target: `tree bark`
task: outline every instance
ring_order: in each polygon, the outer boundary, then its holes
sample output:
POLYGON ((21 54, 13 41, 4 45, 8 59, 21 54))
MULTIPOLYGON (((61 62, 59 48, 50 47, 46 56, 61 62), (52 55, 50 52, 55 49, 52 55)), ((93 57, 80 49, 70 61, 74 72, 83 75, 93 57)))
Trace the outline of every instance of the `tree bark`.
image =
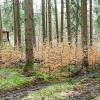
POLYGON ((45 0, 41 0, 42 2, 42 31, 43 41, 44 43, 46 38, 45 33, 45 0))
POLYGON ((58 21, 58 13, 57 4, 57 0, 54 0, 55 8, 55 15, 56 27, 56 31, 57 41, 59 44, 59 34, 58 21))
POLYGON ((79 0, 77 0, 77 5, 76 18, 76 33, 75 36, 76 34, 75 40, 75 44, 77 49, 78 43, 78 35, 79 23, 79 0))
POLYGON ((71 45, 72 44, 72 40, 71 29, 71 24, 70 11, 71 10, 70 7, 70 0, 66 0, 66 8, 67 20, 67 26, 68 38, 68 44, 71 45))
POLYGON ((33 65, 34 56, 33 55, 33 37, 34 31, 33 26, 34 28, 34 24, 33 21, 34 23, 33 14, 33 4, 32 0, 24 0, 25 6, 25 37, 26 51, 26 67, 25 65, 23 72, 24 70, 24 73, 28 76, 32 75, 33 65))
POLYGON ((92 0, 90 0, 90 46, 94 45, 93 44, 93 40, 92 37, 93 33, 93 29, 92 18, 92 0))
POLYGON ((46 32, 45 33, 47 39, 48 34, 47 36, 48 32, 48 1, 46 0, 46 13, 45 18, 46 16, 45 20, 46 18, 45 22, 46 24, 45 28, 46 26, 45 30, 46 32))
POLYGON ((14 46, 20 48, 21 46, 21 38, 20 25, 20 19, 19 6, 19 0, 13 0, 13 7, 14 21, 14 46))
POLYGON ((33 10, 33 46, 36 47, 36 38, 35 27, 34 14, 34 7, 33 10))
POLYGON ((2 57, 1 56, 1 52, 2 40, 2 22, 1 9, 1 5, 0 8, 0 64, 1 66, 1 61, 2 57))
POLYGON ((2 43, 2 20, 1 9, 1 5, 0 8, 0 47, 2 43))
POLYGON ((87 68, 88 66, 88 37, 87 32, 88 34, 87 25, 87 0, 81 0, 81 29, 82 41, 83 55, 83 66, 87 68))
POLYGON ((63 38, 64 38, 63 34, 64 22, 64 0, 61 0, 61 42, 63 42, 63 38))
POLYGON ((48 0, 48 19, 49 31, 49 41, 51 45, 52 39, 52 23, 51 10, 51 0, 48 0))

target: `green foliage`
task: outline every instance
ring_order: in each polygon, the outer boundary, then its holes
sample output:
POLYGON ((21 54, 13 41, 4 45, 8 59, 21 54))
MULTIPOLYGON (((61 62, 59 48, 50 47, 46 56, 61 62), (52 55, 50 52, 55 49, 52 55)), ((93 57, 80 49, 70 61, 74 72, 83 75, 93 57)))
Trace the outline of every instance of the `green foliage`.
POLYGON ((33 71, 33 76, 35 76, 37 78, 44 79, 42 80, 48 81, 49 77, 50 76, 46 73, 41 71, 35 71, 34 73, 33 71))
POLYGON ((100 28, 100 14, 97 18, 97 23, 100 28))
MULTIPOLYGON (((31 97, 35 99, 33 100, 37 100, 40 99, 41 100, 41 98, 43 98, 47 97, 47 99, 54 100, 63 100, 61 99, 57 99, 61 97, 60 96, 59 94, 63 91, 65 91, 66 88, 67 91, 72 89, 77 83, 78 81, 73 78, 69 78, 67 79, 65 80, 67 81, 60 83, 54 84, 50 86, 48 86, 44 88, 41 90, 34 92, 31 94, 29 94, 33 96, 31 97)), ((27 100, 25 98, 27 97, 23 98, 22 100, 27 100)))
POLYGON ((71 74, 76 72, 80 70, 81 68, 81 66, 69 65, 67 67, 66 65, 63 69, 62 67, 61 73, 62 72, 70 73, 71 74))
MULTIPOLYGON (((34 99, 35 100, 41 99, 40 100, 43 98, 47 98, 47 100, 65 100, 62 96, 61 98, 61 93, 68 91, 70 91, 74 88, 79 86, 81 89, 81 86, 84 86, 82 85, 90 81, 94 80, 95 79, 91 76, 93 75, 94 76, 93 74, 89 73, 88 75, 84 76, 80 79, 76 78, 67 78, 65 82, 57 83, 59 84, 54 84, 50 86, 48 86, 44 88, 41 90, 31 93, 33 94, 28 94, 31 95, 32 99, 33 97, 34 99)), ((97 76, 98 78, 98 74, 100 77, 100 73, 97 74, 95 70, 94 73, 96 78, 97 76)), ((26 97, 21 100, 26 100, 27 97, 26 97)), ((100 78, 99 79, 100 81, 100 78)), ((67 95, 66 96, 67 98, 67 95)))
POLYGON ((7 30, 8 31, 12 31, 13 29, 13 16, 12 18, 13 12, 12 1, 4 0, 4 5, 2 7, 2 17, 3 15, 2 19, 3 29, 7 30))
POLYGON ((1 69, 0 70, 0 89, 6 90, 7 89, 13 89, 11 88, 19 87, 24 84, 29 82, 34 78, 32 77, 26 77, 23 75, 21 73, 18 69, 14 68, 10 69, 12 68, 3 68, 1 69))
POLYGON ((57 92, 60 92, 64 90, 65 89, 71 89, 75 83, 72 84, 72 81, 70 80, 66 81, 65 83, 61 83, 55 84, 51 86, 46 87, 46 88, 39 91, 38 92, 34 92, 33 95, 33 96, 37 96, 46 97, 44 96, 51 97, 55 97, 57 92), (71 85, 70 83, 71 81, 71 85))
POLYGON ((82 79, 78 82, 82 84, 87 83, 87 81, 95 80, 100 81, 100 71, 92 70, 94 69, 89 69, 89 73, 82 78, 82 79))
POLYGON ((79 20, 80 19, 79 16, 80 18, 79 13, 80 8, 79 4, 79 0, 72 0, 71 3, 71 17, 72 19, 71 20, 72 32, 78 32, 78 28, 80 23, 79 20))
POLYGON ((95 78, 100 79, 100 71, 98 70, 89 69, 89 72, 88 77, 90 78, 97 79, 95 78))

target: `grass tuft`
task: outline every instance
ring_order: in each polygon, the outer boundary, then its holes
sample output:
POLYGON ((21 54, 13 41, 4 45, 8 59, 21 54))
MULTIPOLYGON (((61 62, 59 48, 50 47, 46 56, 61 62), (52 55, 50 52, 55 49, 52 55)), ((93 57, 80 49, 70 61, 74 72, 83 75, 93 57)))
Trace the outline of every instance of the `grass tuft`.
POLYGON ((19 72, 19 70, 15 68, 4 68, 0 69, 0 90, 3 89, 3 90, 10 89, 14 88, 19 86, 19 87, 24 84, 29 82, 34 78, 32 77, 25 77, 25 76, 20 73, 22 72, 19 72))

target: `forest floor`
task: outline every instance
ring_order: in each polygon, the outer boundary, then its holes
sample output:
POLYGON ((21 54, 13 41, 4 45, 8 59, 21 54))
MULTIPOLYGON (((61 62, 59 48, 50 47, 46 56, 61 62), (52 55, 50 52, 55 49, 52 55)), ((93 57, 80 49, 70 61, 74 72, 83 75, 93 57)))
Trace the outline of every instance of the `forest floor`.
POLYGON ((100 71, 92 71, 83 76, 77 76, 73 77, 65 78, 65 80, 56 81, 56 82, 52 80, 47 80, 43 81, 39 78, 37 78, 37 76, 41 76, 46 77, 46 75, 43 75, 38 72, 38 74, 36 74, 31 77, 26 77, 22 75, 20 69, 12 68, 3 68, 1 69, 0 70, 0 100, 100 100, 100 71), (36 79, 40 79, 38 80, 36 79))
POLYGON ((23 100, 31 100, 29 99, 34 100, 100 100, 100 75, 98 78, 93 76, 94 77, 90 77, 92 76, 91 74, 88 78, 87 76, 81 77, 77 77, 66 79, 67 80, 63 83, 54 84, 46 87, 38 91, 34 91, 29 93, 27 96, 22 99, 23 100))

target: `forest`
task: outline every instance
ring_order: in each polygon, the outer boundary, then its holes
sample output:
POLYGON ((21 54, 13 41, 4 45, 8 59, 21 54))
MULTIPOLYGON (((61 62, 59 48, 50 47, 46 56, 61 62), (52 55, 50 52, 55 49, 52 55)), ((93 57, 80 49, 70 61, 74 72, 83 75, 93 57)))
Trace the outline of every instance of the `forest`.
POLYGON ((0 100, 100 100, 100 0, 0 0, 0 100))

